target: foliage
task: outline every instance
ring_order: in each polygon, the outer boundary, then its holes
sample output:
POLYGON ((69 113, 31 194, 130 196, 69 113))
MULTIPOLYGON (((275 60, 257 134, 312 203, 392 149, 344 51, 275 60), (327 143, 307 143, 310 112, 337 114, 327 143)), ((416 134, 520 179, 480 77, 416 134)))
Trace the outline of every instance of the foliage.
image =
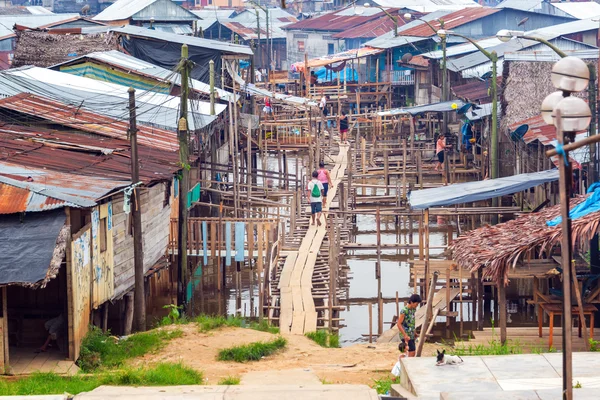
POLYGON ((258 331, 267 332, 273 334, 279 334, 280 332, 279 328, 274 326, 269 325, 267 321, 265 320, 260 321, 262 322, 252 322, 249 326, 250 328, 258 331))
POLYGON ((206 332, 226 326, 229 327, 242 327, 244 321, 240 317, 230 316, 226 317, 222 316, 215 316, 201 315, 195 318, 195 322, 199 325, 201 332, 206 332))
POLYGON ((168 309, 169 311, 168 315, 164 317, 158 322, 157 326, 161 327, 174 324, 185 324, 189 321, 186 315, 179 311, 183 308, 174 304, 163 305, 163 309, 168 309))
POLYGON ((391 389, 391 385, 399 383, 399 378, 391 376, 384 376, 384 377, 374 380, 374 384, 371 387, 376 390, 378 394, 389 394, 391 389))
POLYGON ((573 388, 575 389, 579 389, 582 388, 582 385, 578 380, 574 386, 573 384, 573 388))
POLYGON ((236 376, 228 376, 228 377, 221 379, 218 383, 218 385, 239 385, 241 381, 240 377, 236 376))
POLYGON ((161 363, 149 368, 128 369, 107 373, 101 373, 89 375, 62 376, 52 373, 36 373, 17 380, 0 380, 0 396, 59 394, 68 393, 72 395, 92 390, 100 385, 133 385, 156 386, 179 385, 202 384, 203 377, 201 373, 180 363, 161 363))
POLYGON ((465 346, 462 342, 460 345, 455 346, 454 351, 456 355, 463 356, 499 355, 519 354, 523 353, 521 345, 517 342, 513 344, 509 341, 505 344, 501 344, 499 340, 491 339, 487 345, 483 344, 465 346))
POLYGON ((331 334, 325 330, 318 330, 314 332, 309 332, 304 335, 318 344, 322 347, 335 348, 339 348, 339 336, 336 334, 331 334))
POLYGON ((600 342, 593 339, 594 338, 589 338, 589 343, 590 347, 589 351, 594 352, 596 352, 600 351, 600 342))
POLYGON ((102 330, 96 327, 91 327, 90 332, 83 338, 78 364, 83 371, 88 372, 94 371, 103 368, 112 368, 121 366, 126 359, 141 356, 149 352, 158 350, 165 346, 168 341, 175 338, 181 337, 184 333, 180 330, 157 330, 137 333, 121 339, 111 336, 109 332, 104 333, 102 330))
POLYGON ((245 345, 222 349, 219 353, 217 359, 220 361, 233 361, 238 362, 257 361, 276 352, 281 349, 285 348, 287 341, 282 336, 267 342, 256 342, 245 345))

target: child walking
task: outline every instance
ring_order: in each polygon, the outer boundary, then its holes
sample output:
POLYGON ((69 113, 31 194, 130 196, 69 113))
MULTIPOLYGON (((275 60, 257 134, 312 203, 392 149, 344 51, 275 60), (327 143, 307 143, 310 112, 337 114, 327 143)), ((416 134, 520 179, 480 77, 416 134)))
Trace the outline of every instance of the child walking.
POLYGON ((322 183, 323 187, 323 199, 322 203, 323 207, 326 207, 328 191, 329 188, 332 183, 329 171, 325 168, 324 162, 320 162, 319 165, 318 176, 318 180, 322 183))
POLYGON ((313 171, 312 176, 312 180, 308 183, 307 190, 307 197, 309 202, 311 206, 311 217, 312 221, 311 225, 315 225, 315 218, 318 226, 322 225, 320 221, 321 216, 322 212, 322 203, 323 199, 322 194, 324 189, 323 184, 319 181, 318 177, 319 175, 318 171, 313 171))

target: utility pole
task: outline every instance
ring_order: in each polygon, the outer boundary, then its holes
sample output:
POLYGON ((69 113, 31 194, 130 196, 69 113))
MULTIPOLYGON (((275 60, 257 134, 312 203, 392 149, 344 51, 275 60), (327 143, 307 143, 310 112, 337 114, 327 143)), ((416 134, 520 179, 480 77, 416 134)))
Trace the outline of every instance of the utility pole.
POLYGON ((215 78, 214 61, 210 59, 209 63, 209 67, 210 97, 210 115, 215 115, 215 78))
MULTIPOLYGON (((135 278, 134 289, 134 318, 136 331, 146 331, 146 312, 144 282, 143 251, 140 194, 137 187, 134 187, 133 192, 134 205, 132 209, 133 234, 134 250, 134 274, 135 278)), ((139 182, 139 167, 137 143, 137 129, 136 116, 135 89, 130 87, 128 91, 129 99, 129 135, 131 147, 131 180, 133 186, 139 182)))
POLYGON ((262 52, 263 48, 262 48, 260 40, 261 40, 260 21, 260 16, 259 11, 256 7, 255 10, 257 21, 257 48, 261 47, 260 48, 260 53, 259 51, 260 59, 260 65, 264 64, 263 63, 264 57, 263 59, 262 52))
POLYGON ((181 174, 179 178, 179 199, 178 222, 178 305, 185 307, 187 301, 186 294, 189 277, 187 257, 187 250, 188 232, 187 228, 188 214, 187 195, 189 191, 189 140, 187 119, 188 107, 189 79, 188 46, 184 44, 181 49, 181 56, 182 56, 180 73, 181 77, 181 94, 180 117, 178 125, 178 133, 180 160, 181 174))

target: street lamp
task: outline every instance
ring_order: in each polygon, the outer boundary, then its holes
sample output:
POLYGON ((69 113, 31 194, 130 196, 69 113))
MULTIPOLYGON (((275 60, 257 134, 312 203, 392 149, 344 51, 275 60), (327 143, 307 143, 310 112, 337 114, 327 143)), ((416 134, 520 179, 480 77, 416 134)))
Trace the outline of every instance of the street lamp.
POLYGON ((551 82, 560 91, 549 94, 543 101, 542 114, 547 123, 548 109, 552 106, 551 119, 557 130, 558 143, 555 150, 547 155, 559 154, 560 194, 561 222, 562 237, 561 242, 561 264, 563 276, 563 285, 562 340, 563 350, 562 354, 563 368, 562 374, 563 380, 563 398, 569 400, 573 399, 572 374, 572 313, 571 290, 572 272, 571 268, 572 256, 571 220, 569 215, 570 183, 572 176, 571 165, 568 161, 568 147, 578 147, 566 143, 574 142, 575 132, 587 129, 591 119, 591 112, 589 106, 583 99, 571 96, 571 93, 585 90, 589 82, 590 76, 589 68, 581 59, 574 57, 564 57, 555 64, 552 69, 551 82))
MULTIPOLYGON (((394 37, 398 37, 398 24, 397 17, 396 17, 392 15, 382 7, 376 4, 372 6, 378 8, 385 13, 387 17, 388 17, 393 21, 394 25, 394 37)), ((371 3, 364 3, 362 7, 367 8, 371 7, 371 3)))
MULTIPOLYGON (((266 20, 266 41, 267 63, 267 71, 269 74, 271 63, 271 58, 269 44, 269 16, 268 7, 264 7, 252 0, 243 0, 244 3, 249 3, 260 9, 265 12, 266 20)), ((259 15, 257 10, 258 41, 260 46, 260 28, 259 15)), ((261 53, 261 62, 263 59, 261 53)))
MULTIPOLYGON (((441 19, 436 19, 440 26, 436 29, 429 21, 419 18, 414 19, 423 22, 428 25, 435 34, 439 36, 441 40, 442 54, 442 62, 441 66, 442 72, 442 101, 448 101, 447 78, 447 69, 446 46, 446 35, 438 35, 438 31, 444 29, 444 21, 441 19)), ((447 123, 448 121, 446 112, 443 115, 443 134, 447 134, 447 123)), ((409 13, 405 13, 404 16, 405 20, 410 20, 414 17, 409 13)))
POLYGON ((551 48, 555 52, 562 58, 567 56, 564 52, 554 45, 547 40, 540 37, 530 36, 526 34, 522 31, 513 31, 504 29, 497 32, 496 36, 500 41, 504 42, 508 42, 513 38, 517 38, 536 41, 545 45, 551 48))
MULTIPOLYGON (((492 62, 492 79, 491 83, 492 107, 492 118, 491 141, 491 150, 490 154, 491 164, 491 175, 492 179, 498 178, 498 145, 497 122, 498 117, 497 106, 497 65, 498 57, 496 51, 487 51, 472 39, 463 35, 450 31, 441 29, 436 32, 442 38, 443 38, 449 35, 460 37, 468 41, 473 45, 492 62)), ((493 198, 493 206, 497 206, 498 198, 493 198)))

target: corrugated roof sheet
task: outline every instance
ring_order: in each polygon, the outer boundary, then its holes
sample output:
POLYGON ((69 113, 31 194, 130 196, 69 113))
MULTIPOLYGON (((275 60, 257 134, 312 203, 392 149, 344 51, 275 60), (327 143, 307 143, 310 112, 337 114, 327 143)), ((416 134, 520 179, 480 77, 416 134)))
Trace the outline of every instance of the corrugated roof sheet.
MULTIPOLYGON (((501 11, 500 9, 488 7, 481 7, 479 8, 467 8, 448 14, 443 18, 444 24, 444 29, 450 30, 465 24, 501 11)), ((427 25, 423 23, 418 26, 402 31, 402 35, 413 36, 430 37, 435 35, 435 32, 427 25)), ((432 26, 437 29, 441 29, 440 23, 437 21, 431 21, 432 26)))
POLYGON ((180 35, 137 27, 129 25, 121 28, 115 28, 111 29, 112 32, 158 40, 172 43, 185 44, 191 46, 216 50, 229 54, 253 56, 253 53, 249 46, 241 45, 194 37, 180 35))
MULTIPOLYGON (((180 85, 181 78, 180 74, 115 50, 100 52, 94 52, 54 66, 50 68, 57 69, 63 65, 75 65, 79 62, 83 62, 88 59, 91 59, 103 63, 112 67, 116 67, 129 73, 138 73, 139 75, 149 77, 164 82, 168 82, 174 85, 180 85)), ((191 85, 192 89, 206 95, 210 95, 210 85, 200 81, 192 79, 191 85)), ((219 88, 215 88, 217 98, 225 101, 234 100, 233 94, 219 88)), ((215 110, 219 114, 218 108, 223 108, 225 106, 220 106, 215 110)))
MULTIPOLYGON (((334 34, 332 38, 339 39, 375 38, 394 30, 394 22, 386 15, 384 15, 379 18, 349 29, 345 30, 342 32, 334 34)), ((387 10, 391 15, 395 16, 399 27, 405 25, 404 19, 402 18, 403 14, 398 10, 387 10)))
POLYGON ((80 14, 41 14, 39 15, 8 15, 0 16, 0 39, 6 39, 4 38, 15 36, 13 29, 15 24, 31 28, 37 28, 80 18, 80 14))
MULTIPOLYGON (((462 85, 452 86, 451 89, 455 96, 462 99, 466 101, 480 103, 486 103, 491 101, 490 93, 489 92, 491 81, 475 81, 462 85)), ((498 87, 502 84, 502 76, 497 76, 497 83, 498 87)))
POLYGON ((382 7, 391 7, 404 8, 416 11, 425 12, 432 12, 442 10, 456 10, 475 7, 481 7, 479 4, 471 0, 373 0, 382 7))
POLYGON ((69 202, 44 195, 28 188, 14 186, 8 183, 1 182, 3 177, 0 174, 0 214, 10 214, 24 212, 37 212, 50 210, 60 208, 66 206, 77 206, 69 202))
MULTIPOLYGON (((115 21, 128 19, 132 17, 136 14, 151 6, 161 6, 161 2, 164 9, 166 15, 156 15, 155 17, 157 21, 165 20, 164 17, 172 17, 173 11, 168 8, 176 7, 181 10, 181 13, 187 15, 190 21, 199 18, 187 10, 168 0, 118 0, 93 18, 99 21, 115 21)), ((182 18, 182 16, 178 16, 177 18, 182 18)))
POLYGON ((430 112, 454 112, 461 107, 464 103, 460 100, 450 100, 450 101, 434 103, 423 105, 411 107, 391 109, 390 110, 378 112, 377 115, 382 116, 389 116, 405 114, 415 115, 430 112), (452 107, 455 103, 456 107, 452 107))
MULTIPOLYGON (((0 71, 0 94, 6 97, 16 95, 20 93, 31 93, 43 97, 47 97, 103 115, 122 120, 127 119, 128 97, 128 87, 37 67, 23 67, 9 70, 0 71)), ((138 110, 138 121, 143 124, 147 124, 170 130, 176 130, 179 117, 180 98, 152 92, 136 91, 136 106, 138 110)), ((218 117, 209 115, 210 103, 198 101, 190 101, 189 107, 190 113, 189 124, 191 129, 200 129, 213 121, 218 117)), ((216 109, 217 115, 226 109, 225 105, 217 104, 216 109)))
MULTIPOLYGON (((0 110, 10 110, 56 123, 76 129, 113 138, 127 140, 129 127, 129 122, 99 115, 71 105, 64 104, 45 98, 25 93, 0 100, 0 110)), ((138 123, 138 143, 166 151, 177 151, 179 147, 177 134, 170 131, 144 125, 138 123)))
MULTIPOLYGON (((267 24, 266 15, 264 11, 260 9, 253 9, 245 11, 230 19, 221 19, 219 22, 240 36, 245 40, 258 39, 257 28, 257 12, 261 30, 261 40, 266 39, 266 30, 267 24)), ((281 27, 297 22, 297 18, 285 11, 279 8, 269 8, 269 38, 278 39, 286 38, 287 34, 281 27)))
POLYGON ((362 14, 356 16, 354 7, 348 7, 341 10, 325 14, 321 16, 310 18, 285 26, 284 29, 289 30, 310 30, 334 32, 339 32, 351 29, 359 26, 365 23, 380 18, 386 14, 378 8, 365 8, 362 14))
MULTIPOLYGON (((378 54, 383 52, 385 50, 367 47, 363 47, 358 49, 354 49, 338 53, 321 57, 308 60, 308 67, 312 68, 319 67, 348 60, 355 59, 372 55, 378 54)), ((293 63, 293 68, 297 71, 304 70, 305 66, 304 62, 293 63)))
POLYGON ((160 31, 177 34, 184 35, 190 35, 194 33, 194 32, 190 25, 184 23, 180 24, 172 23, 143 23, 142 26, 146 28, 150 28, 150 24, 155 29, 160 31))
POLYGON ((211 19, 215 20, 233 18, 239 12, 235 9, 215 8, 205 8, 197 10, 188 10, 203 20, 211 19))

